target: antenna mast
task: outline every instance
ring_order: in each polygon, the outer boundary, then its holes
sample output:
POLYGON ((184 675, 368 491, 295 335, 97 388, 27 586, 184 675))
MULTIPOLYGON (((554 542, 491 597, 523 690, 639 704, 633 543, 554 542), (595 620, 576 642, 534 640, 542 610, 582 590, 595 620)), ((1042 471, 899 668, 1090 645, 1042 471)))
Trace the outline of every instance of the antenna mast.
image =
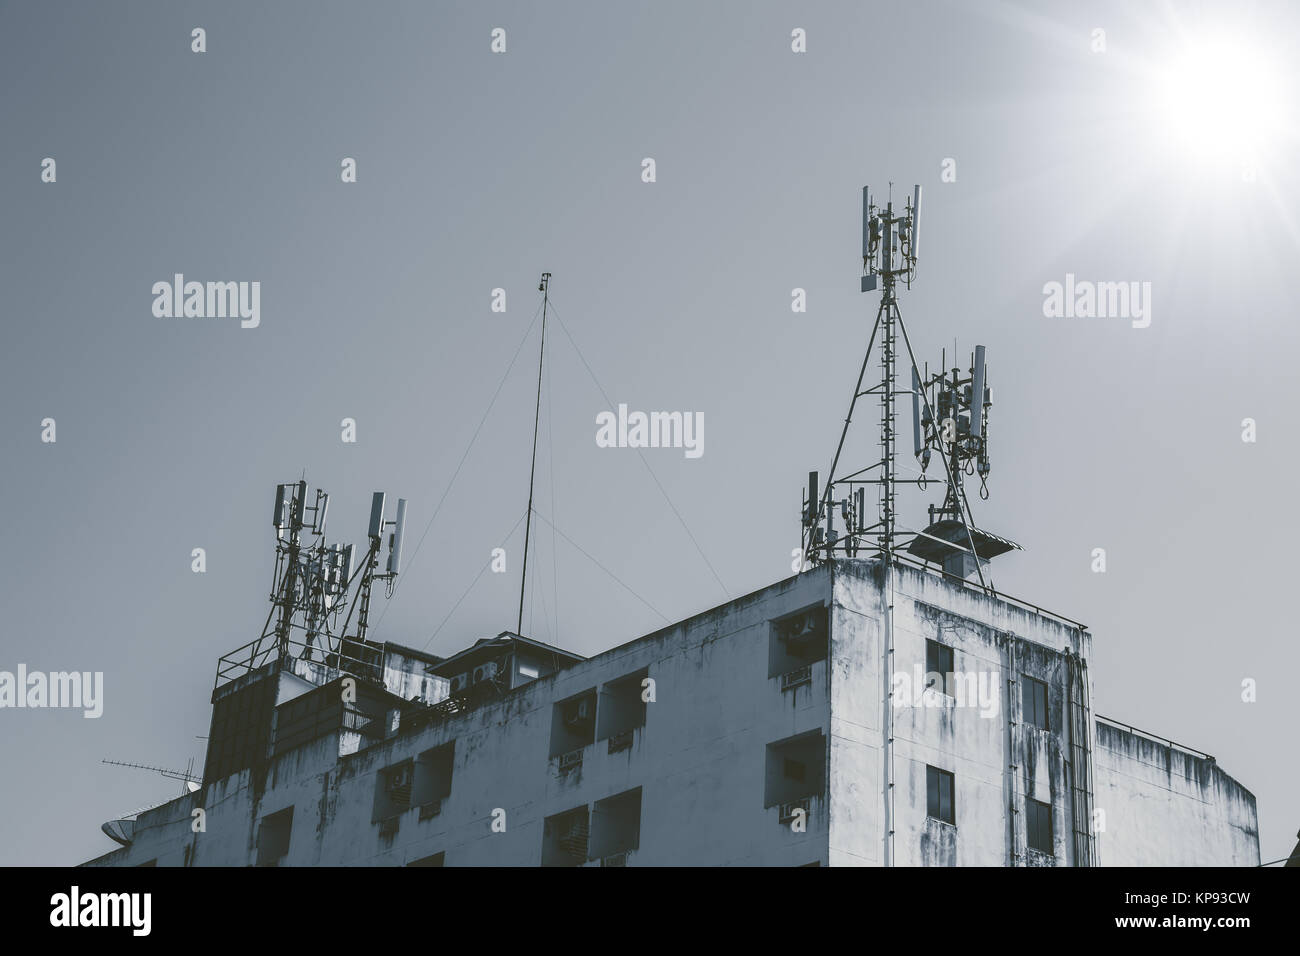
POLYGON ((977 572, 981 588, 990 589, 982 567, 989 557, 1018 546, 974 529, 961 478, 964 468, 973 474, 977 462, 982 480, 988 473, 987 426, 988 390, 985 386, 983 347, 978 348, 972 377, 962 379, 958 369, 922 378, 898 304, 898 282, 909 288, 918 268, 920 185, 899 212, 890 198, 883 209, 874 204, 868 187, 863 188, 862 292, 882 291, 879 308, 823 494, 818 495, 819 473, 811 471, 802 513, 804 558, 809 563, 825 563, 841 556, 852 558, 865 551, 879 556, 887 568, 903 543, 912 554, 942 563, 950 551, 967 555, 966 573, 977 572), (931 449, 939 450, 949 494, 942 509, 931 508, 931 527, 900 544, 896 524, 897 487, 901 484, 926 488, 931 449), (876 395, 880 402, 880 458, 873 464, 842 476, 837 472, 858 399, 876 395), (896 464, 896 396, 912 395, 914 450, 922 470, 919 478, 898 478, 896 464), (910 368, 911 388, 897 388, 897 354, 900 337, 910 368), (879 383, 863 389, 873 348, 879 338, 880 373, 879 383), (878 519, 869 525, 865 490, 868 485, 878 486, 878 519), (931 548, 917 547, 918 538, 941 542, 931 548), (844 534, 835 529, 835 510, 840 511, 844 534), (928 394, 933 391, 940 401, 937 415, 928 394), (934 523, 935 514, 949 521, 934 523), (984 395, 971 398, 977 388, 984 395))
POLYGON ((398 498, 395 519, 385 520, 385 493, 373 493, 367 548, 362 551, 361 565, 354 567, 354 545, 330 544, 325 536, 329 495, 321 489, 311 492, 305 479, 277 485, 273 515, 276 555, 270 599, 272 606, 260 637, 219 659, 216 687, 273 661, 284 667, 306 668, 324 679, 348 670, 374 670, 374 664, 363 655, 373 583, 382 580, 391 598, 400 567, 407 501, 398 498), (385 530, 390 528, 386 571, 379 572, 380 556, 385 530), (354 637, 346 635, 360 604, 354 637), (348 611, 340 627, 337 620, 346 605, 348 611))
POLYGON ((548 289, 551 273, 543 272, 538 289, 543 295, 541 345, 539 351, 539 364, 538 383, 528 500, 526 515, 526 529, 523 556, 518 619, 516 633, 522 636, 522 624, 527 576, 527 568, 534 486, 538 433, 544 364, 545 337, 548 301, 548 289))
POLYGON ((870 188, 863 187, 862 293, 881 291, 880 304, 824 490, 819 496, 819 473, 810 471, 802 512, 804 562, 818 565, 873 552, 880 561, 883 599, 882 684, 882 857, 886 867, 894 863, 893 670, 893 567, 897 559, 896 497, 898 484, 913 484, 924 489, 932 448, 943 463, 948 491, 942 508, 930 508, 930 526, 913 533, 906 550, 927 562, 940 562, 945 574, 963 579, 975 571, 981 587, 992 594, 982 568, 990 557, 1019 546, 974 528, 962 483, 963 470, 984 480, 989 472, 987 430, 988 394, 983 346, 977 349, 970 378, 962 378, 959 369, 921 376, 898 305, 898 284, 910 287, 917 269, 921 188, 918 184, 902 210, 895 211, 891 192, 883 209, 873 203, 870 188), (880 401, 880 457, 874 464, 840 476, 840 460, 858 400, 873 395, 880 401), (896 395, 912 395, 914 451, 921 469, 920 477, 899 479, 896 472, 896 395), (910 368, 910 388, 897 388, 897 351, 900 337, 910 368), (864 389, 867 370, 879 337, 880 382, 864 389), (878 520, 868 524, 866 486, 878 486, 878 520), (835 510, 841 512, 843 535, 835 527, 835 510), (934 392, 940 407, 937 415, 929 395, 934 392))
POLYGON ((190 757, 186 771, 181 771, 144 764, 106 759, 102 759, 101 763, 111 765, 156 772, 164 777, 182 781, 182 795, 194 791, 203 781, 193 773, 194 760, 190 757))

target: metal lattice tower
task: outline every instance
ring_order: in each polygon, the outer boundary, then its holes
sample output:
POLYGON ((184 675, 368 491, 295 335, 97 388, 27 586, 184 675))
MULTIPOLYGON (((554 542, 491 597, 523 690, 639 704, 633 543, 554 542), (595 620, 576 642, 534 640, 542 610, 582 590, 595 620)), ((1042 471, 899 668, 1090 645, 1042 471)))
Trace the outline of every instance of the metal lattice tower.
POLYGON ((962 484, 963 469, 988 476, 987 409, 991 404, 985 383, 984 348, 977 348, 969 379, 956 369, 922 377, 898 305, 899 282, 909 288, 916 274, 921 187, 917 185, 910 200, 896 213, 891 195, 882 209, 872 202, 869 188, 863 188, 862 293, 881 291, 880 304, 825 487, 819 496, 817 472, 811 472, 802 514, 804 563, 831 563, 838 557, 855 558, 863 551, 877 556, 881 564, 883 630, 880 698, 882 702, 882 858, 887 867, 894 862, 893 669, 893 569, 900 547, 896 519, 898 486, 912 484, 924 489, 929 481, 925 473, 934 450, 944 467, 947 492, 942 508, 930 508, 930 526, 910 533, 906 549, 915 557, 940 564, 945 574, 963 579, 974 570, 981 586, 992 593, 981 566, 992 556, 1019 546, 974 528, 962 484), (880 405, 879 457, 872 465, 841 475, 837 472, 859 398, 877 395, 880 405), (912 395, 914 452, 921 470, 918 478, 898 478, 896 456, 896 400, 899 393, 912 395), (897 367, 900 339, 910 370, 910 388, 897 388, 897 367), (880 381, 864 390, 863 383, 878 337, 880 381), (877 486, 878 502, 876 521, 868 525, 866 487, 877 486), (835 529, 835 510, 840 511, 844 534, 835 529), (936 415, 932 392, 941 410, 936 415))

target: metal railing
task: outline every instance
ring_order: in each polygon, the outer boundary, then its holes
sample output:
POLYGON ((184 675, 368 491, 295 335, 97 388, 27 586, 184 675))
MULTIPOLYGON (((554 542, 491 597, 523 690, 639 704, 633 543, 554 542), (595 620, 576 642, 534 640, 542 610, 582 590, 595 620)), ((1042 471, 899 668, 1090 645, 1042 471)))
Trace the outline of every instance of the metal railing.
MULTIPOLYGON (((321 668, 333 676, 346 672, 381 681, 383 645, 360 645, 353 641, 345 639, 339 643, 339 650, 331 650, 323 644, 325 635, 318 635, 312 645, 291 636, 288 642, 288 659, 296 659, 321 668), (365 657, 355 656, 359 652, 365 652, 365 657)), ((214 690, 257 671, 269 663, 280 659, 278 642, 272 635, 254 640, 220 657, 218 662, 214 684, 214 690)))
POLYGON ((1165 745, 1171 748, 1177 749, 1212 762, 1217 762, 1212 755, 1178 743, 1158 735, 1139 729, 1127 724, 1099 714, 1094 714, 1095 720, 1104 722, 1118 729, 1122 729, 1134 734, 1165 745))
POLYGON ((946 578, 968 590, 994 597, 1040 615, 1081 630, 1087 631, 1087 625, 1058 613, 1048 610, 1023 599, 1014 597, 990 587, 986 588, 982 587, 954 574, 918 561, 895 554, 891 560, 946 578))

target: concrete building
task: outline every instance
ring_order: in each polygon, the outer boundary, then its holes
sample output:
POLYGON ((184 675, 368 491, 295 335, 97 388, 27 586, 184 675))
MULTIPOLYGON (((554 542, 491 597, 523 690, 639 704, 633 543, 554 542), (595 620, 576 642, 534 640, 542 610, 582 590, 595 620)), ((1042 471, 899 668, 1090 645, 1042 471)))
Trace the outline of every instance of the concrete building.
POLYGON ((886 661, 883 574, 877 560, 842 560, 823 565, 588 659, 507 632, 444 659, 392 645, 352 645, 345 666, 292 658, 257 664, 229 654, 220 667, 202 789, 117 824, 120 847, 87 865, 392 865, 396 866, 689 865, 910 865, 1257 865, 1259 861, 1255 798, 1205 755, 1092 714, 1091 634, 1078 624, 933 571, 900 562, 892 571, 893 656, 886 661))

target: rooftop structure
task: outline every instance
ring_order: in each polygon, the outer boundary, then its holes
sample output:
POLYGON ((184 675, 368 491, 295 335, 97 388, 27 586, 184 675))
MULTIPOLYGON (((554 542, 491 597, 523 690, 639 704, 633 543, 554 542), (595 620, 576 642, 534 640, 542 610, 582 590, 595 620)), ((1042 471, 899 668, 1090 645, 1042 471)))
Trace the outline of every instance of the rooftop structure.
POLYGON ((1091 713, 1090 633, 1080 625, 949 575, 901 563, 893 569, 895 675, 892 682, 893 789, 883 789, 882 648, 886 604, 880 560, 838 559, 587 659, 506 631, 444 659, 391 645, 369 645, 370 664, 334 675, 290 661, 273 663, 215 690, 212 736, 202 788, 142 814, 122 845, 89 865, 880 865, 891 845, 895 865, 1256 865, 1259 861, 1255 799, 1211 757, 1091 713), (193 832, 194 810, 203 810, 204 830, 193 832))

